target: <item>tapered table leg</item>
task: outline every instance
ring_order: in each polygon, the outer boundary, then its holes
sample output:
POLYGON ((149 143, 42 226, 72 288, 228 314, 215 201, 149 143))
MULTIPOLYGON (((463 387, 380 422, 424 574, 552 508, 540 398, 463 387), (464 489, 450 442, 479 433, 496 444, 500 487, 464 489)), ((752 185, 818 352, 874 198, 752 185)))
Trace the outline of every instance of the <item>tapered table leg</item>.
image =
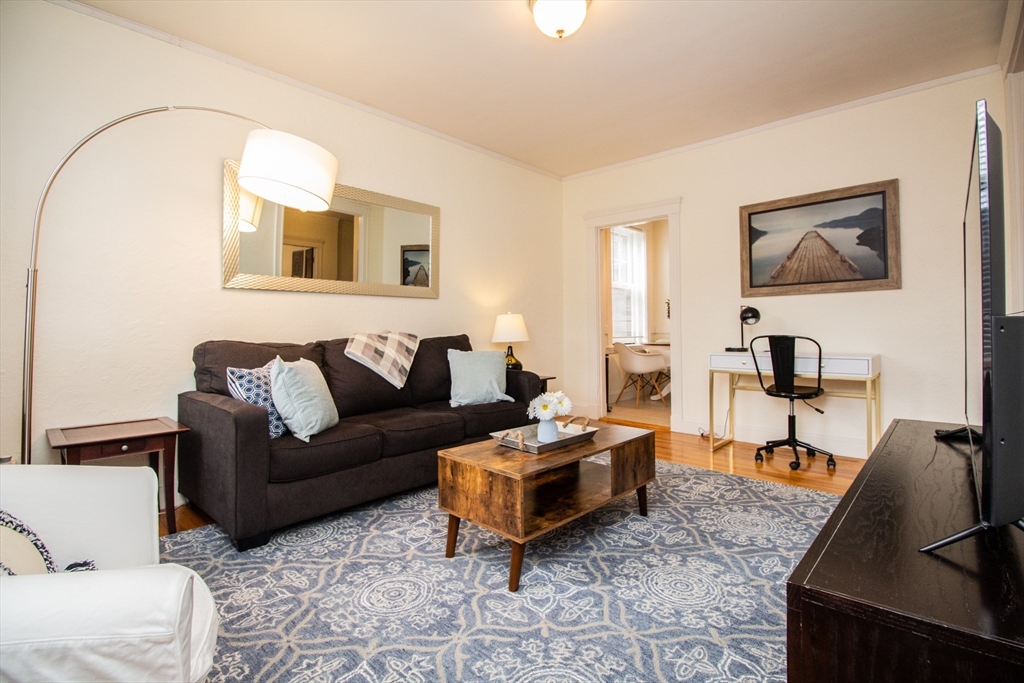
POLYGON ((448 527, 446 550, 446 557, 451 559, 454 555, 461 520, 459 517, 449 514, 448 527))
POLYGON ((643 516, 647 516, 648 512, 647 501, 647 496, 646 485, 642 485, 636 489, 640 514, 643 516))
POLYGON ((512 541, 511 561, 510 565, 509 582, 508 588, 510 592, 515 592, 518 590, 524 553, 524 544, 512 541))

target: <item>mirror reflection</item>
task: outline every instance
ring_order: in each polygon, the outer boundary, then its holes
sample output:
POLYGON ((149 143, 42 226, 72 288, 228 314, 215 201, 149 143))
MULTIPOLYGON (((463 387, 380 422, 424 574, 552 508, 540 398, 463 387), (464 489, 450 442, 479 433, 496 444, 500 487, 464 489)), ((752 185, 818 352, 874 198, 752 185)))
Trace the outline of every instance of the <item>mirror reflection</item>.
POLYGON ((237 162, 227 161, 225 165, 225 223, 224 264, 225 287, 425 297, 437 298, 438 283, 436 246, 439 242, 439 208, 337 184, 330 209, 322 212, 304 212, 266 201, 237 186, 237 162))
POLYGON ((239 269, 242 273, 288 277, 428 287, 430 283, 430 216, 378 205, 335 197, 329 210, 322 212, 305 212, 264 201, 241 190, 240 204, 239 269), (245 231, 242 222, 255 226, 255 230, 245 231), (252 206, 252 220, 247 221, 247 209, 252 206))

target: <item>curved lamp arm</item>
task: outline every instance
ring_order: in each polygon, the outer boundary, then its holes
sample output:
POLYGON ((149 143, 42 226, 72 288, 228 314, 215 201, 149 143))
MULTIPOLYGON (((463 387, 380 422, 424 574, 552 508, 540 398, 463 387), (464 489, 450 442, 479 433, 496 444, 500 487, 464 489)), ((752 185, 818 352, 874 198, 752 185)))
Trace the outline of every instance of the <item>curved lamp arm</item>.
POLYGON ((36 208, 31 244, 30 260, 27 277, 26 311, 25 316, 21 440, 21 464, 31 464, 31 436, 36 292, 37 262, 41 218, 48 194, 57 176, 78 150, 91 140, 107 130, 129 120, 152 114, 171 112, 178 110, 203 111, 221 114, 249 122, 265 129, 269 127, 251 118, 223 110, 197 106, 176 106, 171 105, 137 111, 111 121, 92 132, 75 145, 59 162, 50 175, 43 189, 36 208))

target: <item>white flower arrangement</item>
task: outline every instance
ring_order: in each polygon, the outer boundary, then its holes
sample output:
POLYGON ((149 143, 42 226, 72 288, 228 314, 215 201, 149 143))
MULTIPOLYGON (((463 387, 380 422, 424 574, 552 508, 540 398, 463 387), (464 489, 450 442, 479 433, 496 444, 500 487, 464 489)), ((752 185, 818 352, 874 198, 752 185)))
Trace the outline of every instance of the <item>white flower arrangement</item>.
POLYGON ((569 415, 572 409, 572 402, 562 391, 556 392, 547 392, 540 395, 531 401, 528 408, 528 417, 543 420, 548 420, 557 417, 569 415))

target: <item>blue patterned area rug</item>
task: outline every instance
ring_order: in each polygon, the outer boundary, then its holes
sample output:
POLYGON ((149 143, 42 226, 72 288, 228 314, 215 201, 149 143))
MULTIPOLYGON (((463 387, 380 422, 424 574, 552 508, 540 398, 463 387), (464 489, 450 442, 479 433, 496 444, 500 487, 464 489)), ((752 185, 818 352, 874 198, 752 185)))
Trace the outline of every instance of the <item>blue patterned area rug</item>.
POLYGON ((649 517, 638 516, 635 496, 629 496, 527 544, 519 593, 507 592, 510 544, 496 535, 464 521, 455 558, 444 558, 447 516, 437 509, 437 488, 422 489, 297 526, 277 534, 268 545, 245 553, 236 552, 219 526, 208 526, 163 538, 163 560, 189 565, 205 578, 218 602, 222 623, 211 681, 258 681, 388 683, 466 681, 522 683, 612 681, 786 681, 785 581, 838 501, 838 496, 658 461, 658 482, 649 486, 649 517))

